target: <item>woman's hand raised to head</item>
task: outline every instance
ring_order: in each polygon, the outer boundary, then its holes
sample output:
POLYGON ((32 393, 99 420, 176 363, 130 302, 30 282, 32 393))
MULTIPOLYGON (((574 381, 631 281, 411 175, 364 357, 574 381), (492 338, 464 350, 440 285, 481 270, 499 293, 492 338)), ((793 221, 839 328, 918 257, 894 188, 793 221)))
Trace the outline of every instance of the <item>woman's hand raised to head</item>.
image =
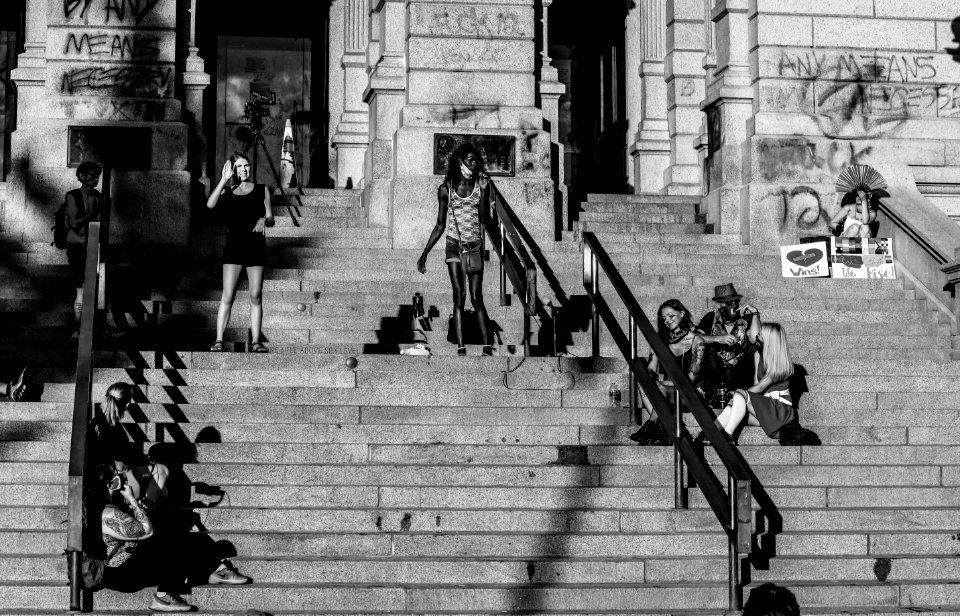
POLYGON ((232 179, 233 175, 233 163, 228 159, 224 164, 222 171, 220 183, 225 184, 232 179))

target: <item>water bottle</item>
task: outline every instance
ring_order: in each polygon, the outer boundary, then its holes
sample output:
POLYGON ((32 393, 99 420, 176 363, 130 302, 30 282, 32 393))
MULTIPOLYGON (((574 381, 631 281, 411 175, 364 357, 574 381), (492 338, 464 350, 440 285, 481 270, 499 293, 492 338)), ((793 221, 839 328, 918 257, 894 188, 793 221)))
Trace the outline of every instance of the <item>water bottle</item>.
POLYGON ((609 402, 611 407, 618 408, 621 406, 621 393, 619 387, 615 381, 611 383, 609 390, 609 402))

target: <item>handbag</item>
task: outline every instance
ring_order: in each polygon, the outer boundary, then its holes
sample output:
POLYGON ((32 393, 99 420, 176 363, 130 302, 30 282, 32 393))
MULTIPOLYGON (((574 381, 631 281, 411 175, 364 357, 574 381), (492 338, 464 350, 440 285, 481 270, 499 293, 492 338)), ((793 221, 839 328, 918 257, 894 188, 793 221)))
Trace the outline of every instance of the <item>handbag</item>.
MULTIPOLYGON (((453 218, 458 237, 460 259, 463 270, 467 274, 479 273, 483 271, 484 267, 483 260, 483 233, 481 228, 480 240, 473 242, 462 242, 457 219, 452 206, 450 214, 453 218)), ((453 188, 451 185, 450 189, 452 192, 453 188)))

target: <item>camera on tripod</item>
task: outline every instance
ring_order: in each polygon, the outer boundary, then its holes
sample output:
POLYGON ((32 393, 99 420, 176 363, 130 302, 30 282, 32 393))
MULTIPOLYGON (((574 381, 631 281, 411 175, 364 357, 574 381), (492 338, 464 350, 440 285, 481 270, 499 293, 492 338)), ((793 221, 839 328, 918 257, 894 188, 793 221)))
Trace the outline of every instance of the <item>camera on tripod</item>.
POLYGON ((257 131, 261 130, 264 125, 264 118, 271 115, 270 106, 279 104, 280 102, 277 98, 276 92, 271 91, 268 86, 251 82, 248 100, 245 104, 243 117, 246 119, 252 130, 257 131))

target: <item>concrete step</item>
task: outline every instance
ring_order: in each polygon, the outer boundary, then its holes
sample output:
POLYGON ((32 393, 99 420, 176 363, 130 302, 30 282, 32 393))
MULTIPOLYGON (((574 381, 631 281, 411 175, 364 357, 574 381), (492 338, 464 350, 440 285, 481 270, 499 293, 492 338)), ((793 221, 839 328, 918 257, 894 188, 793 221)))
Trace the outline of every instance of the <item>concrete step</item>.
MULTIPOLYGON (((598 234, 623 234, 627 235, 656 233, 671 234, 713 234, 713 225, 702 223, 678 223, 656 222, 607 222, 588 220, 583 220, 577 223, 580 232, 590 231, 598 234)), ((602 241, 607 238, 603 237, 602 241)))
POLYGON ((706 222, 706 216, 692 211, 657 211, 644 208, 640 210, 611 212, 590 210, 582 212, 579 217, 580 223, 625 224, 649 223, 689 224, 693 223, 702 224, 706 222))
POLYGON ((695 205, 699 204, 701 200, 701 196, 677 195, 643 194, 591 193, 587 195, 587 202, 580 204, 585 207, 589 204, 600 203, 650 204, 674 204, 695 205))

